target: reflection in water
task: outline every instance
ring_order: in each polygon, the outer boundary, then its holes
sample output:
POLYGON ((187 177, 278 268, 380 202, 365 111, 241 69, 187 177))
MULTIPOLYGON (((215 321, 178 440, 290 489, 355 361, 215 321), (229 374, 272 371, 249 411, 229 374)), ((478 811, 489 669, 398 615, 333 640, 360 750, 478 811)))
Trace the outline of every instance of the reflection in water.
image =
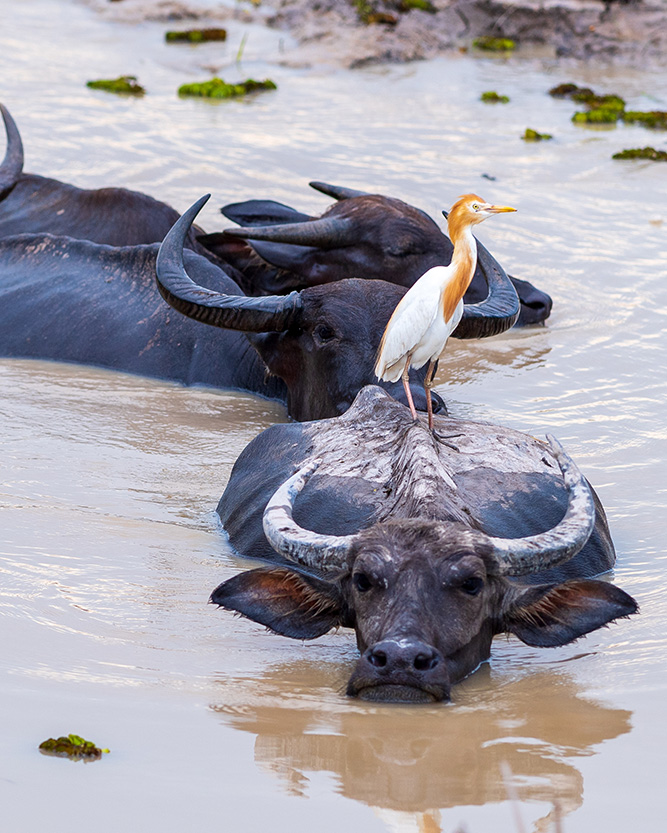
MULTIPOLYGON (((574 681, 562 669, 544 670, 498 685, 486 664, 459 688, 461 704, 453 706, 374 706, 346 700, 332 701, 331 691, 341 687, 346 668, 303 662, 275 665, 259 679, 232 679, 220 680, 220 699, 210 706, 229 726, 256 734, 255 761, 278 778, 288 795, 307 796, 310 772, 332 772, 342 795, 371 806, 392 830, 440 831, 438 809, 503 802, 507 796, 500 769, 501 762, 508 761, 523 800, 557 803, 566 814, 582 805, 584 779, 572 759, 592 754, 596 745, 630 731, 630 713, 582 698, 574 681)), ((550 831, 552 820, 549 815, 536 823, 535 831, 550 831)))

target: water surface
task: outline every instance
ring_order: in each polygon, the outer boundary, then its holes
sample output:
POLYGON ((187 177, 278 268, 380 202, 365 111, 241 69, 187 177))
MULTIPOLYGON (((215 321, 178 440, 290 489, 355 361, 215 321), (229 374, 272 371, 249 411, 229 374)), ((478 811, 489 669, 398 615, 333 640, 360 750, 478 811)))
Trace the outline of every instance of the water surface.
POLYGON ((26 145, 26 169, 89 187, 120 185, 143 190, 183 210, 204 192, 214 193, 201 222, 211 232, 223 225, 216 206, 251 197, 272 198, 317 214, 329 201, 306 186, 314 178, 400 197, 436 216, 468 190, 520 210, 483 225, 479 235, 511 273, 531 280, 554 296, 554 313, 547 326, 518 331, 481 343, 451 343, 439 374, 440 390, 454 414, 499 422, 540 436, 551 430, 567 445, 604 500, 619 554, 614 581, 638 598, 643 613, 562 649, 540 651, 511 640, 497 640, 491 661, 455 690, 453 705, 434 707, 381 706, 349 702, 342 693, 357 651, 345 630, 310 643, 290 642, 205 604, 211 589, 246 565, 230 554, 213 511, 238 452, 264 427, 286 418, 283 407, 248 395, 193 389, 87 368, 27 361, 0 360, 0 605, 3 652, 0 661, 0 788, 5 824, 14 831, 71 830, 70 813, 101 831, 217 828, 283 831, 452 831, 463 821, 471 833, 514 829, 499 764, 507 760, 516 776, 524 817, 533 831, 549 831, 556 799, 565 813, 566 833, 662 829, 664 776, 667 615, 664 544, 666 429, 667 165, 611 162, 611 154, 624 147, 664 144, 664 136, 635 127, 583 129, 570 123, 573 105, 544 94, 554 84, 569 80, 623 95, 634 109, 667 109, 667 81, 662 74, 550 63, 527 56, 481 59, 458 55, 418 64, 350 72, 290 65, 292 42, 282 34, 232 21, 227 45, 166 47, 163 23, 118 24, 66 0, 24 0, 0 9, 0 97, 17 119, 26 145), (214 69, 229 78, 272 76, 280 89, 252 100, 218 103, 177 99, 178 84, 207 78, 214 69), (35 747, 49 735, 77 732, 113 750, 101 763, 82 765, 40 756, 35 747), (119 98, 85 89, 85 80, 134 72, 149 92, 142 100, 119 98), (519 139, 527 125, 555 135, 553 142, 530 146, 519 139), (477 99, 488 88, 511 96, 510 105, 488 106, 477 99), (234 58, 247 32, 241 68, 234 58))

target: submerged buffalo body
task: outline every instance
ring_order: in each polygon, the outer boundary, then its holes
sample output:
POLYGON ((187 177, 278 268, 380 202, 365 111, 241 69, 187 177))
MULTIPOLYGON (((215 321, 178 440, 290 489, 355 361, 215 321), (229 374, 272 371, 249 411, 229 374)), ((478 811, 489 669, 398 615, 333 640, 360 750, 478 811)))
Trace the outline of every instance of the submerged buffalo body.
MULTIPOLYGON (((342 200, 319 222, 276 202, 254 200, 222 209, 229 217, 240 222, 284 224, 291 237, 307 221, 307 241, 298 245, 253 240, 254 251, 239 240, 221 233, 207 235, 197 228, 189 229, 183 244, 224 268, 246 295, 276 294, 351 277, 380 279, 409 288, 429 267, 450 262, 453 245, 425 213, 399 200, 314 183, 321 190, 342 200), (340 238, 339 228, 345 227, 345 240, 340 238)), ((19 132, 9 112, 0 104, 7 131, 7 153, 0 167, 0 238, 25 233, 50 233, 115 246, 128 246, 161 242, 179 216, 174 208, 142 193, 121 188, 83 189, 47 177, 23 173, 23 149, 19 132)), ((521 301, 519 323, 534 323, 548 317, 552 300, 528 283, 512 278, 521 301)), ((477 304, 487 296, 488 286, 484 267, 481 263, 465 299, 467 304, 477 304)))
POLYGON ((273 426, 251 442, 239 458, 217 509, 231 542, 240 553, 268 561, 271 565, 239 574, 216 588, 210 601, 254 619, 279 634, 301 639, 314 638, 340 625, 354 628, 361 655, 348 686, 348 693, 372 700, 433 701, 449 699, 451 686, 488 658, 494 634, 512 632, 527 644, 546 647, 565 644, 617 618, 636 612, 635 601, 620 589, 589 577, 608 571, 614 563, 614 551, 602 507, 567 454, 518 432, 495 426, 437 417, 437 436, 411 420, 408 410, 374 386, 363 390, 345 416, 324 422, 273 426))
MULTIPOLYGON (((222 207, 222 213, 242 226, 226 233, 201 236, 198 240, 227 262, 232 263, 243 276, 243 288, 248 294, 276 293, 351 277, 378 278, 409 288, 430 268, 451 263, 453 244, 426 213, 400 200, 314 181, 310 185, 339 201, 318 218, 310 217, 280 203, 266 200, 253 200, 222 207)), ((552 299, 526 281, 510 277, 521 303, 517 325, 540 323, 551 314, 552 299)), ((469 304, 480 302, 488 293, 483 268, 479 265, 463 300, 469 304)))

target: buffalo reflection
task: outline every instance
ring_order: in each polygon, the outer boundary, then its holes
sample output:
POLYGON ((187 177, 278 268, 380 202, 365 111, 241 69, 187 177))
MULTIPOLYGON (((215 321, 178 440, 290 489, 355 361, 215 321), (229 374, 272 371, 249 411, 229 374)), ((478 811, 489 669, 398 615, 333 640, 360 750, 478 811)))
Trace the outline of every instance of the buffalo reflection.
MULTIPOLYGON (((220 679, 220 701, 210 706, 229 726, 256 734, 255 761, 277 777, 290 795, 306 796, 309 772, 332 772, 338 784, 338 793, 371 806, 392 830, 440 831, 439 809, 503 802, 507 797, 499 765, 509 762, 522 801, 558 803, 563 813, 570 813, 582 804, 583 778, 573 760, 593 753, 596 745, 630 731, 631 712, 581 698, 575 683, 561 667, 537 671, 517 679, 495 681, 487 665, 458 687, 457 706, 400 706, 353 703, 331 693, 343 689, 347 668, 335 663, 318 664, 305 661, 274 666, 257 679, 220 679)), ((535 822, 535 831, 553 830, 551 814, 535 822)))

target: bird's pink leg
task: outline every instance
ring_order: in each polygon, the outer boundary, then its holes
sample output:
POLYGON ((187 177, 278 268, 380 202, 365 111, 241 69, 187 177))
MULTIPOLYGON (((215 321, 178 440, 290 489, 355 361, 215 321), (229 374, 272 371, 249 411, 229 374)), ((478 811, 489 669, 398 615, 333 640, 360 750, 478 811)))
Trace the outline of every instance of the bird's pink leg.
POLYGON ((430 359, 425 378, 424 385, 427 403, 428 425, 429 429, 433 431, 433 413, 431 391, 433 384, 433 378, 435 374, 436 366, 436 362, 430 359))
POLYGON ((410 359, 409 357, 402 375, 402 380, 411 413, 414 421, 418 420, 417 412, 414 403, 409 384, 409 379, 410 359))

